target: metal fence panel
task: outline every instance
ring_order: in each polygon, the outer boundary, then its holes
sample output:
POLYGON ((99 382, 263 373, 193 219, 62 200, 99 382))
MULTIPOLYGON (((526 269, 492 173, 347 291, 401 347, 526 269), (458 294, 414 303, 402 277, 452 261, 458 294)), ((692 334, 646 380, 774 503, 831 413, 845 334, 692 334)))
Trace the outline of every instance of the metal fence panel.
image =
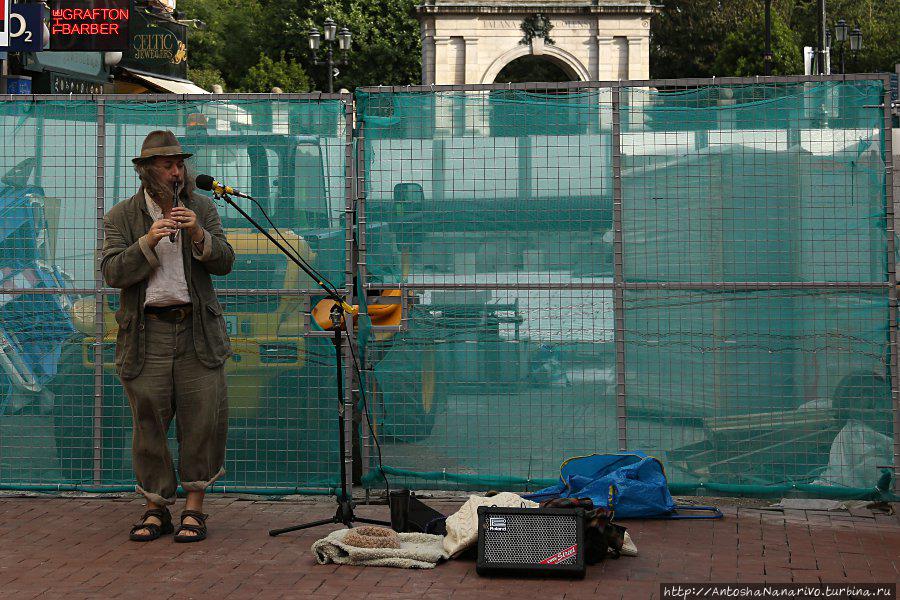
MULTIPOLYGON (((899 460, 895 253, 890 126, 884 77, 852 76, 389 88, 360 89, 355 99, 339 95, 0 97, 0 175, 0 487, 123 489, 132 485, 129 410, 113 368, 117 292, 104 286, 96 267, 104 213, 138 188, 130 158, 151 129, 170 128, 195 155, 194 166, 258 198, 291 244, 364 308, 344 353, 347 458, 355 435, 360 433, 363 484, 380 488, 379 453, 392 483, 417 487, 534 489, 555 479, 563 459, 588 453, 644 450, 663 459, 673 489, 768 494, 797 489, 833 496, 865 494, 899 460), (353 374, 355 358, 363 368, 364 407, 353 374)), ((334 489, 340 469, 333 346, 311 310, 323 294, 228 206, 218 208, 237 256, 234 272, 216 282, 236 354, 228 364, 230 431, 224 487, 272 493, 334 489)))
MULTIPOLYGON (((399 286, 409 317, 393 337, 371 342, 375 359, 370 379, 386 470, 402 484, 440 488, 496 486, 531 489, 555 477, 564 459, 594 452, 643 449, 664 459, 673 488, 770 493, 796 488, 838 495, 872 489, 894 458, 891 360, 895 307, 893 225, 886 164, 890 130, 883 117, 884 79, 875 77, 596 83, 555 85, 370 88, 357 93, 358 117, 365 127, 365 228, 393 233, 392 244, 366 251, 369 291, 399 286), (399 273, 377 268, 398 258, 404 269, 399 273)), ((366 483, 378 486, 378 466, 370 460, 366 483)))
MULTIPOLYGON (((130 410, 113 365, 118 293, 105 287, 98 271, 98 250, 102 242, 102 215, 116 203, 134 194, 139 185, 132 163, 146 134, 155 129, 172 129, 186 150, 194 153, 188 178, 204 172, 254 196, 284 235, 286 244, 310 261, 339 287, 348 289, 348 225, 346 221, 350 98, 346 96, 280 95, 276 97, 188 97, 108 96, 66 100, 12 97, 0 105, 3 135, 2 252, 3 295, 0 331, 3 335, 2 406, 0 410, 0 484, 15 486, 71 486, 87 488, 132 486, 130 410)), ((333 347, 309 317, 310 308, 322 294, 312 280, 287 260, 233 208, 219 201, 218 211, 237 258, 231 274, 215 279, 235 353, 226 365, 229 387, 229 439, 223 487, 261 491, 328 490, 338 482, 339 450, 337 438, 333 347)), ((238 199, 246 211, 270 228, 258 206, 238 199)))

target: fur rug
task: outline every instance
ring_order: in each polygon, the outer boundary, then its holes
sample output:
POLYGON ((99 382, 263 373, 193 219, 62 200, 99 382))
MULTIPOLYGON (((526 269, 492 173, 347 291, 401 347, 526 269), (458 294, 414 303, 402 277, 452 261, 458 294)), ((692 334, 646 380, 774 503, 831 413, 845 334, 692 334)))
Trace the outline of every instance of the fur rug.
MULTIPOLYGON (((416 533, 398 533, 400 548, 371 548, 355 546, 347 543, 346 537, 355 530, 349 529, 340 529, 317 541, 311 547, 319 564, 326 564, 330 563, 363 566, 375 566, 424 569, 433 568, 444 557, 442 536, 416 533)), ((355 541, 353 535, 349 541, 355 541)))
POLYGON ((351 530, 344 536, 343 540, 344 544, 360 548, 385 548, 400 549, 400 542, 398 534, 391 529, 385 527, 371 526, 363 526, 351 530))

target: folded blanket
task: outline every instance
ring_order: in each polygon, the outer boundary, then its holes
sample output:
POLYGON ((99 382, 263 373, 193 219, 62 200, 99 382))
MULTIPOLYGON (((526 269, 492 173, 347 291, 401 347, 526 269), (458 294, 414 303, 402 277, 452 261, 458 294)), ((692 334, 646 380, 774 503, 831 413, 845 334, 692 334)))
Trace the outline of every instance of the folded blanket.
POLYGON ((443 547, 445 554, 449 557, 454 557, 460 554, 467 548, 476 544, 478 537, 478 519, 477 510, 479 506, 537 508, 539 504, 524 499, 518 495, 510 492, 503 492, 490 497, 470 495, 469 498, 457 512, 447 518, 446 523, 447 534, 443 539, 443 547))
POLYGON ((638 556, 638 551, 636 546, 632 540, 629 533, 625 532, 624 538, 624 543, 620 553, 623 556, 632 556, 630 557, 638 556))
POLYGON ((406 568, 434 568, 439 560, 444 557, 442 536, 417 533, 399 533, 400 548, 364 548, 347 544, 344 539, 353 529, 340 529, 315 542, 311 548, 319 564, 331 563, 364 566, 376 566, 406 568))

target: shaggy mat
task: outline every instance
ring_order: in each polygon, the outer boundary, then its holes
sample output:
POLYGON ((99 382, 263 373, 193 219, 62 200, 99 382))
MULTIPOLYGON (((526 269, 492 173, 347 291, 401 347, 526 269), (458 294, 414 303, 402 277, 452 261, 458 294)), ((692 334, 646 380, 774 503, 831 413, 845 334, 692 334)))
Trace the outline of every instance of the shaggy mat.
POLYGON ((442 536, 416 533, 399 533, 400 548, 366 548, 347 544, 345 538, 353 529, 340 529, 315 542, 311 547, 319 564, 331 563, 364 566, 376 566, 406 568, 433 568, 444 556, 442 536))

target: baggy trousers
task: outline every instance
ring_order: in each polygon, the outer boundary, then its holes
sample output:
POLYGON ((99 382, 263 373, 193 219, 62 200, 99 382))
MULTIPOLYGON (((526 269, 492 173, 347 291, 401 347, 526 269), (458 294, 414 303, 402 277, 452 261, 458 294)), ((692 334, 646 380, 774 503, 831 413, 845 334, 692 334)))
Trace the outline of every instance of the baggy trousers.
POLYGON ((146 348, 145 361, 140 375, 134 379, 122 381, 132 411, 133 421, 132 458, 139 492, 152 502, 166 506, 175 502, 177 483, 172 457, 167 444, 167 433, 174 416, 176 424, 179 453, 178 474, 184 491, 203 491, 225 473, 224 468, 228 414, 227 391, 224 367, 209 369, 196 358, 190 317, 176 323, 163 320, 147 315, 145 321, 146 348))

